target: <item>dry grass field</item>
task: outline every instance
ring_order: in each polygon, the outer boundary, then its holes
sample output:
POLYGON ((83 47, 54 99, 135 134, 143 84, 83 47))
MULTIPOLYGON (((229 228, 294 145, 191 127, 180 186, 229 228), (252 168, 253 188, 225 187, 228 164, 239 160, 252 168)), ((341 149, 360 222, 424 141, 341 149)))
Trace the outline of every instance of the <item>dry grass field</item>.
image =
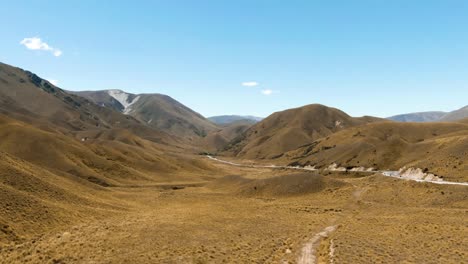
MULTIPOLYGON (((28 233, 16 239, 12 237, 2 240, 0 258, 2 263, 254 263, 297 263, 304 246, 309 240, 329 226, 337 226, 336 230, 313 245, 317 263, 462 263, 468 257, 466 252, 467 236, 468 193, 465 186, 445 186, 386 178, 378 175, 368 176, 336 174, 321 176, 313 172, 299 173, 289 170, 241 168, 210 161, 220 174, 204 182, 185 182, 147 186, 113 187, 98 192, 93 200, 103 203, 90 214, 68 207, 67 209, 75 212, 75 218, 69 219, 60 225, 46 225, 36 234, 28 233)), ((27 228, 30 220, 17 218, 15 227, 27 228)), ((2 233, 8 234, 9 227, 3 226, 2 233)), ((199 155, 193 159, 205 159, 199 155)))

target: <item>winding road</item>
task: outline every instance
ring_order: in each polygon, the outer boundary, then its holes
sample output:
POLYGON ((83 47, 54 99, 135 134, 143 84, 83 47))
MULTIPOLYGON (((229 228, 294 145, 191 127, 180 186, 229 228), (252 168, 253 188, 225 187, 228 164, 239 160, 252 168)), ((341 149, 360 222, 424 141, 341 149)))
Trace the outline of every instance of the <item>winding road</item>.
MULTIPOLYGON (((449 185, 453 185, 468 186, 468 182, 455 182, 440 180, 434 180, 418 179, 410 177, 406 177, 398 171, 368 171, 364 170, 358 172, 371 173, 379 173, 384 176, 404 180, 410 180, 418 182, 424 182, 436 184, 449 185)), ((241 164, 219 159, 209 155, 205 156, 212 160, 222 163, 234 166, 242 167, 259 168, 284 169, 289 169, 307 171, 318 171, 313 167, 288 166, 268 165, 253 165, 241 164)))

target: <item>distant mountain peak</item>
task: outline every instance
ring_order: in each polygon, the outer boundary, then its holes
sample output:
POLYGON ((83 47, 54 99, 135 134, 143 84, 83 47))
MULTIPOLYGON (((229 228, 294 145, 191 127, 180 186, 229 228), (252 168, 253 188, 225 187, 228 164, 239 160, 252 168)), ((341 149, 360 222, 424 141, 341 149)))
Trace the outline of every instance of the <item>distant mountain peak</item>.
POLYGON ((217 129, 215 125, 210 122, 201 115, 167 95, 153 93, 151 94, 134 94, 116 89, 111 90, 72 92, 73 93, 86 98, 99 105, 104 107, 111 108, 122 113, 133 117, 151 127, 156 128, 174 135, 180 136, 188 139, 202 137, 206 136, 209 132, 217 129))
POLYGON ((438 111, 429 111, 427 112, 420 112, 404 114, 392 116, 387 118, 388 119, 395 121, 404 122, 431 122, 436 121, 443 117, 443 116, 447 114, 446 112, 438 111))
POLYGON ((450 121, 454 121, 463 119, 468 117, 468 105, 456 110, 449 112, 436 111, 420 112, 411 113, 392 116, 387 118, 394 121, 405 122, 431 122, 450 121))
POLYGON ((256 123, 262 120, 263 120, 263 118, 249 115, 222 115, 218 116, 212 116, 207 119, 214 123, 220 125, 225 125, 241 121, 247 121, 252 123, 256 123))

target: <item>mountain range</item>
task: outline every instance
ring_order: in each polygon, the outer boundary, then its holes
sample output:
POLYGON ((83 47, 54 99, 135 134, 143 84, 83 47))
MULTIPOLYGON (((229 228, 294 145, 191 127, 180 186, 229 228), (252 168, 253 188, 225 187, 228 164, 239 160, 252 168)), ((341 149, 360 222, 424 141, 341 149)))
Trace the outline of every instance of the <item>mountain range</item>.
MULTIPOLYGON (((459 137, 465 126, 463 122, 451 125, 432 123, 425 126, 421 125, 400 124, 384 119, 369 116, 359 117, 352 117, 340 110, 322 105, 314 104, 275 113, 263 119, 251 116, 221 116, 206 118, 170 97, 162 94, 133 94, 118 90, 111 90, 72 92, 61 89, 31 72, 0 63, 0 113, 10 120, 18 120, 48 132, 56 132, 80 140, 108 141, 113 140, 137 146, 141 140, 147 140, 160 147, 175 150, 189 149, 193 152, 210 152, 250 159, 279 159, 289 163, 298 162, 324 166, 323 162, 338 162, 351 164, 354 159, 362 165, 383 168, 398 167, 414 162, 405 159, 401 161, 385 158, 389 155, 398 156, 393 152, 377 157, 369 158, 368 154, 383 149, 387 151, 400 145, 406 145, 400 151, 411 148, 418 149, 411 144, 423 145, 422 151, 440 143, 439 137, 448 142, 447 133, 457 135, 449 140, 464 146, 464 137, 459 137), (392 139, 393 145, 389 146, 374 142, 378 138, 392 139), (334 154, 341 144, 348 151, 340 151, 340 155, 334 154), (337 158, 345 153, 349 153, 344 161, 337 158), (346 141, 337 139, 344 134, 346 141), (312 152, 314 159, 308 158, 312 152), (353 148, 345 147, 351 143, 353 148), (409 132, 413 133, 410 141, 409 132), (337 141, 333 144, 324 142, 337 141)), ((417 113, 398 116, 390 118, 400 121, 409 122, 436 120, 450 122, 467 117, 468 106, 450 113, 436 112, 417 113)), ((455 174, 459 176, 460 166, 449 165, 457 168, 455 174)), ((456 163, 461 157, 451 160, 456 163)), ((446 148, 452 145, 447 143, 446 148)))
POLYGON ((132 94, 119 90, 105 90, 101 91, 70 92, 76 95, 81 96, 105 108, 110 108, 129 116, 133 117, 148 126, 153 128, 162 130, 169 133, 192 140, 196 137, 205 136, 210 132, 215 130, 217 127, 201 115, 190 109, 181 103, 166 95, 158 94, 132 94))
POLYGON ((468 117, 468 105, 461 108, 450 112, 434 111, 422 112, 403 114, 388 117, 388 119, 401 122, 430 122, 449 121, 453 121, 462 119, 468 117))

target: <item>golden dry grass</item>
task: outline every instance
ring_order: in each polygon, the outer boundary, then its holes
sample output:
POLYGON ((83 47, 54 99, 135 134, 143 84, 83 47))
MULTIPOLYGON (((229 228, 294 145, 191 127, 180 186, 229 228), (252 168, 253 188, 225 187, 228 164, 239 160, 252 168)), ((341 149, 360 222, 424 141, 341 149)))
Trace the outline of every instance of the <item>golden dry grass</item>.
MULTIPOLYGON (((0 258, 5 263, 41 263, 45 262, 66 263, 224 263, 278 263, 282 261, 295 262, 305 242, 327 226, 337 225, 338 229, 320 243, 317 253, 320 261, 329 261, 329 252, 331 240, 334 247, 333 263, 373 263, 377 262, 440 263, 459 263, 467 258, 464 247, 468 233, 466 225, 467 191, 464 186, 443 186, 405 181, 378 176, 356 177, 352 175, 334 174, 322 176, 311 173, 299 174, 286 170, 240 168, 222 164, 212 164, 219 173, 213 181, 195 185, 180 183, 149 186, 111 187, 92 199, 96 201, 105 201, 108 206, 115 204, 115 208, 103 209, 92 217, 84 217, 76 213, 76 218, 53 228, 27 235, 15 244, 13 239, 1 247, 0 258), (302 183, 307 191, 301 188, 289 188, 302 183), (287 177, 296 178, 292 182, 286 181, 287 177), (241 178, 228 175, 246 175, 241 178), (282 188, 290 191, 285 194, 282 188)), ((28 220, 17 218, 19 226, 28 220)))
POLYGON ((446 180, 468 182, 468 168, 466 162, 468 158, 468 125, 461 123, 402 123, 386 122, 384 123, 373 123, 361 126, 352 127, 316 141, 308 145, 287 153, 276 163, 288 164, 294 162, 301 164, 310 164, 319 167, 326 167, 333 163, 346 167, 371 167, 381 170, 397 170, 404 166, 426 169, 430 172, 443 176, 446 180))

